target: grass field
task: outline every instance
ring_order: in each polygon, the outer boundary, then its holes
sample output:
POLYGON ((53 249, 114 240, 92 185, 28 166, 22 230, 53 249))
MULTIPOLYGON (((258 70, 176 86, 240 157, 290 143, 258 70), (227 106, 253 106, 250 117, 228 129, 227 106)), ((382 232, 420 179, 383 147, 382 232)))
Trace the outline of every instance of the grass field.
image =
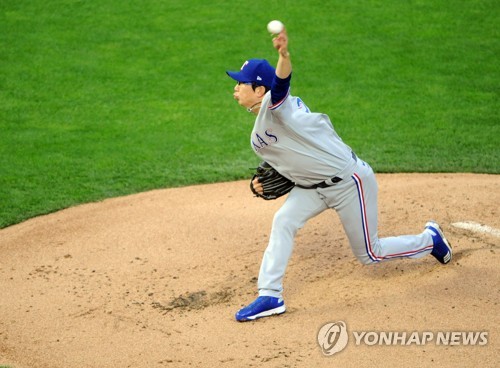
POLYGON ((72 205, 151 189, 248 178, 257 161, 248 144, 253 118, 232 100, 233 82, 224 74, 226 69, 238 69, 247 57, 264 57, 275 63, 276 56, 265 26, 270 19, 282 19, 287 25, 294 68, 292 94, 300 95, 312 110, 328 113, 341 137, 379 172, 457 172, 500 173, 499 65, 500 47, 500 3, 492 0, 464 1, 320 1, 290 2, 198 0, 177 1, 55 0, 51 1, 3 0, 0 6, 0 228, 72 205))

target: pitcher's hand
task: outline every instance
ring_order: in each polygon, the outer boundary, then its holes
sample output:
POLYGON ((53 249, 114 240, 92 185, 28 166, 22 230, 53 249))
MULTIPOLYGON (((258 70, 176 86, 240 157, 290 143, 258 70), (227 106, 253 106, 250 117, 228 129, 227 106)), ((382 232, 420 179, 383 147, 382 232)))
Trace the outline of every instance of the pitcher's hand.
POLYGON ((259 181, 257 177, 252 181, 253 188, 254 186, 255 191, 262 195, 263 193, 263 189, 262 185, 259 181))

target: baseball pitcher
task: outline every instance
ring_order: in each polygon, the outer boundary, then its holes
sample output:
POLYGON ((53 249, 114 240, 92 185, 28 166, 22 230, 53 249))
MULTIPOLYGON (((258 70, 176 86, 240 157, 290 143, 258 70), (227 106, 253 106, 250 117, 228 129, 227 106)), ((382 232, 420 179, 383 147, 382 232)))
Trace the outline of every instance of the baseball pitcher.
POLYGON ((339 136, 327 115, 311 111, 302 99, 290 94, 292 68, 287 31, 283 29, 272 41, 278 55, 276 69, 263 59, 248 59, 238 71, 227 71, 228 75, 237 82, 234 88, 234 99, 256 117, 249 143, 254 151, 263 161, 251 181, 251 189, 257 196, 272 200, 288 193, 284 203, 274 216, 268 245, 263 256, 258 281, 258 296, 256 300, 236 313, 236 321, 248 321, 286 312, 283 296, 283 279, 294 245, 294 239, 297 232, 310 219, 328 209, 334 209, 340 218, 355 257, 365 265, 398 258, 419 258, 431 254, 443 265, 451 261, 452 249, 436 221, 429 221, 420 234, 378 238, 377 182, 372 168, 354 152, 339 136))

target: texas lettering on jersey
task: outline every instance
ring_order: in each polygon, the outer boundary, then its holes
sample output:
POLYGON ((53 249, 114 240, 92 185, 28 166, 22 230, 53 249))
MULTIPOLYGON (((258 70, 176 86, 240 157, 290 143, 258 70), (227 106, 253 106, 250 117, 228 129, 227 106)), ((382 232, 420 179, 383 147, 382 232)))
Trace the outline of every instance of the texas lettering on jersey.
POLYGON ((255 132, 251 139, 253 148, 256 152, 268 146, 277 142, 278 142, 278 137, 272 133, 270 129, 267 129, 263 134, 258 132, 255 132))

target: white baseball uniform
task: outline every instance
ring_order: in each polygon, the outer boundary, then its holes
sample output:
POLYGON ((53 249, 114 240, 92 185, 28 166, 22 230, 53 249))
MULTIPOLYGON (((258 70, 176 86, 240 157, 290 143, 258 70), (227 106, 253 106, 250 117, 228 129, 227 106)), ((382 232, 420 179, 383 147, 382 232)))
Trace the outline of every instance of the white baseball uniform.
POLYGON ((377 234, 378 216, 377 199, 378 187, 373 170, 367 163, 357 157, 337 134, 328 116, 324 114, 311 112, 301 99, 288 94, 273 105, 269 91, 264 98, 251 135, 251 145, 256 154, 297 185, 289 194, 283 205, 274 216, 269 242, 263 257, 258 281, 259 295, 281 297, 283 289, 283 277, 294 246, 294 239, 297 232, 308 220, 329 208, 336 210, 340 218, 354 254, 361 263, 366 264, 402 257, 418 258, 430 253, 434 247, 430 232, 423 232, 418 235, 409 235, 379 239, 377 234), (320 183, 324 185, 313 189, 305 189, 320 183))

